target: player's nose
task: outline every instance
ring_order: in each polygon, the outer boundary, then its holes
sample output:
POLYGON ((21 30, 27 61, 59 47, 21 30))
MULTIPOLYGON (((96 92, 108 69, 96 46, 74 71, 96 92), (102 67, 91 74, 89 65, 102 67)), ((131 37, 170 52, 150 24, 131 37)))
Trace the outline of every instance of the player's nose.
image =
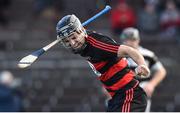
POLYGON ((75 43, 75 40, 70 40, 70 44, 71 46, 75 45, 76 41, 75 43))

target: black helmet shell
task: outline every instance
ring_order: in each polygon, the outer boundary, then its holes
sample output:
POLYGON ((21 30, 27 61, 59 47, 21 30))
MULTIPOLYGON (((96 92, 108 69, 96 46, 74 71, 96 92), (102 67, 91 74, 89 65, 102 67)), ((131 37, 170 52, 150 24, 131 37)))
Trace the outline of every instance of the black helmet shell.
POLYGON ((69 36, 79 28, 83 27, 82 26, 80 21, 76 16, 72 14, 73 15, 69 15, 65 16, 57 23, 56 30, 58 37, 61 39, 65 38, 69 36))

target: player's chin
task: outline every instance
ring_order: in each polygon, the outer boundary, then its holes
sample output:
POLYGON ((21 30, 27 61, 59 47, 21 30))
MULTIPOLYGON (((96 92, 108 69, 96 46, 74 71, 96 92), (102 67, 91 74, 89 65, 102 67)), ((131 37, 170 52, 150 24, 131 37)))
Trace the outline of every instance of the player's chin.
POLYGON ((80 49, 82 46, 82 44, 78 44, 77 46, 73 47, 73 49, 80 49))

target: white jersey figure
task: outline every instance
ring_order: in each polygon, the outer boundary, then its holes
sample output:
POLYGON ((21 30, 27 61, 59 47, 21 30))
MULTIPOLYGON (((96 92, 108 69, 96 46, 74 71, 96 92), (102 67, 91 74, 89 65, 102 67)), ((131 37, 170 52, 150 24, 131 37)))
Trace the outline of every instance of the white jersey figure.
MULTIPOLYGON (((146 112, 150 112, 151 104, 151 97, 157 85, 165 78, 166 74, 166 70, 162 64, 158 59, 156 55, 151 51, 147 49, 142 47, 139 45, 140 41, 139 31, 135 28, 130 27, 125 29, 124 29, 121 35, 120 34, 120 38, 123 44, 130 46, 137 49, 143 55, 146 62, 148 66, 152 73, 148 76, 146 77, 142 77, 136 76, 140 82, 140 86, 144 89, 148 97, 149 97, 147 106, 146 111, 146 112)), ((131 58, 127 58, 128 60, 128 65, 132 68, 134 69, 138 66, 137 65, 131 58)))

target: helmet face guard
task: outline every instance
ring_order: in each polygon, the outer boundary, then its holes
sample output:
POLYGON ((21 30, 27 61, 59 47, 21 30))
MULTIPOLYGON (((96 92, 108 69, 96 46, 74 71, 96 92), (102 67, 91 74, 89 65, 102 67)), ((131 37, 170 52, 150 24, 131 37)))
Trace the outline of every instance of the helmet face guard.
POLYGON ((68 43, 65 42, 65 39, 69 37, 74 33, 79 31, 82 30, 84 34, 86 34, 86 30, 84 29, 83 28, 83 27, 79 19, 74 15, 66 15, 68 16, 64 16, 57 24, 56 29, 57 35, 57 39, 61 41, 59 42, 66 48, 70 49, 74 51, 77 51, 72 48, 71 47, 68 43))

